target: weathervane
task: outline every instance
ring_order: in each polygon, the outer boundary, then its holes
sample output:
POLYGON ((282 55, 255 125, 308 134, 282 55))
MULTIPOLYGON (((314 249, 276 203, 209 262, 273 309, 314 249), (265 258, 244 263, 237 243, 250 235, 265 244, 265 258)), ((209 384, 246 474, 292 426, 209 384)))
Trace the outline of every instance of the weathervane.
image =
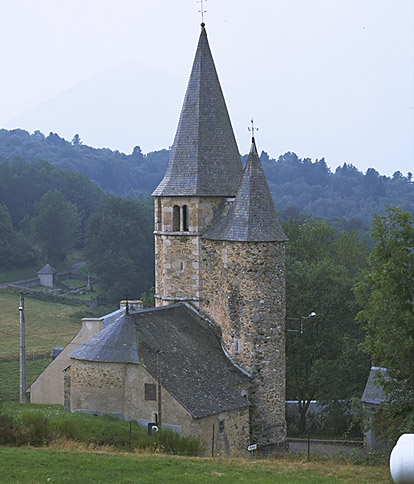
POLYGON ((256 138, 255 137, 255 130, 256 132, 260 129, 254 126, 254 120, 252 117, 251 122, 251 127, 248 127, 248 130, 252 132, 252 139, 256 138))
POLYGON ((204 6, 203 3, 208 0, 199 0, 196 2, 201 4, 201 10, 198 11, 201 13, 201 17, 202 21, 201 26, 203 27, 205 26, 204 21, 204 13, 206 13, 206 10, 204 10, 204 6))

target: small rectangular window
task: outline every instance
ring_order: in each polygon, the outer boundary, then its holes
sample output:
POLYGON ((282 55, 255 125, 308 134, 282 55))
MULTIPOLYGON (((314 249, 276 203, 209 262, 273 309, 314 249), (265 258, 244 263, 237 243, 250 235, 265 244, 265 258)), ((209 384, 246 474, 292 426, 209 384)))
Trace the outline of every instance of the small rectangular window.
POLYGON ((145 383, 145 400, 151 400, 155 401, 156 399, 156 385, 154 384, 145 383))
POLYGON ((233 354, 237 355, 240 354, 241 349, 240 340, 241 339, 235 338, 234 337, 232 344, 232 348, 233 354))
POLYGON ((225 429, 225 420, 223 419, 221 420, 219 420, 218 430, 219 434, 223 434, 225 429))

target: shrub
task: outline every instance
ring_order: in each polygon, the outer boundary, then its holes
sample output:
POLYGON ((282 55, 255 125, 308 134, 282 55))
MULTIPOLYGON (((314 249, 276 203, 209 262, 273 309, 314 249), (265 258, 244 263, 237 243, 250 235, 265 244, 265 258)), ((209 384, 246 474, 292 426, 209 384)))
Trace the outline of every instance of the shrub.
POLYGON ((83 413, 71 413, 63 410, 62 406, 56 405, 31 405, 5 404, 0 410, 0 445, 9 445, 20 446, 25 445, 46 446, 56 439, 65 439, 84 443, 93 447, 111 446, 119 449, 126 450, 140 449, 152 452, 180 455, 203 455, 205 447, 200 439, 179 434, 170 429, 164 429, 156 433, 152 437, 148 436, 147 429, 141 426, 135 421, 127 421, 108 415, 99 416, 83 413))

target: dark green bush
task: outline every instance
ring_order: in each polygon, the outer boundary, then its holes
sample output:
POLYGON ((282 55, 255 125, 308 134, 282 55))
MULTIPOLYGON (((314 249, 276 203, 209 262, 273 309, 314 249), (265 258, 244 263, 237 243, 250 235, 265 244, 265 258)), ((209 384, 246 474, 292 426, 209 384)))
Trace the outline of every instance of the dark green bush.
POLYGON ((134 421, 128 421, 107 415, 94 415, 83 413, 71 413, 63 410, 62 406, 56 405, 31 405, 5 404, 0 409, 0 445, 7 445, 20 446, 24 445, 41 446, 47 446, 54 440, 61 438, 81 442, 95 447, 110 446, 124 450, 142 449, 151 452, 156 452, 179 455, 203 455, 205 446, 200 439, 179 434, 170 429, 167 429, 154 433, 152 437, 148 436, 147 429, 134 421))

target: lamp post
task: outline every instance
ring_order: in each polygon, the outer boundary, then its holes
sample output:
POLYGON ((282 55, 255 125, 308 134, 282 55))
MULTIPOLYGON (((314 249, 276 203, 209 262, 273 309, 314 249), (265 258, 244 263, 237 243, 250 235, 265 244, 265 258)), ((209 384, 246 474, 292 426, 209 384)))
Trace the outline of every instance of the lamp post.
POLYGON ((313 310, 312 312, 310 312, 308 316, 304 317, 305 316, 301 316, 298 318, 286 318, 286 321, 299 321, 300 323, 300 328, 299 330, 291 329, 286 329, 286 332, 298 332, 301 334, 303 334, 303 322, 308 319, 312 318, 316 316, 316 314, 313 310))

